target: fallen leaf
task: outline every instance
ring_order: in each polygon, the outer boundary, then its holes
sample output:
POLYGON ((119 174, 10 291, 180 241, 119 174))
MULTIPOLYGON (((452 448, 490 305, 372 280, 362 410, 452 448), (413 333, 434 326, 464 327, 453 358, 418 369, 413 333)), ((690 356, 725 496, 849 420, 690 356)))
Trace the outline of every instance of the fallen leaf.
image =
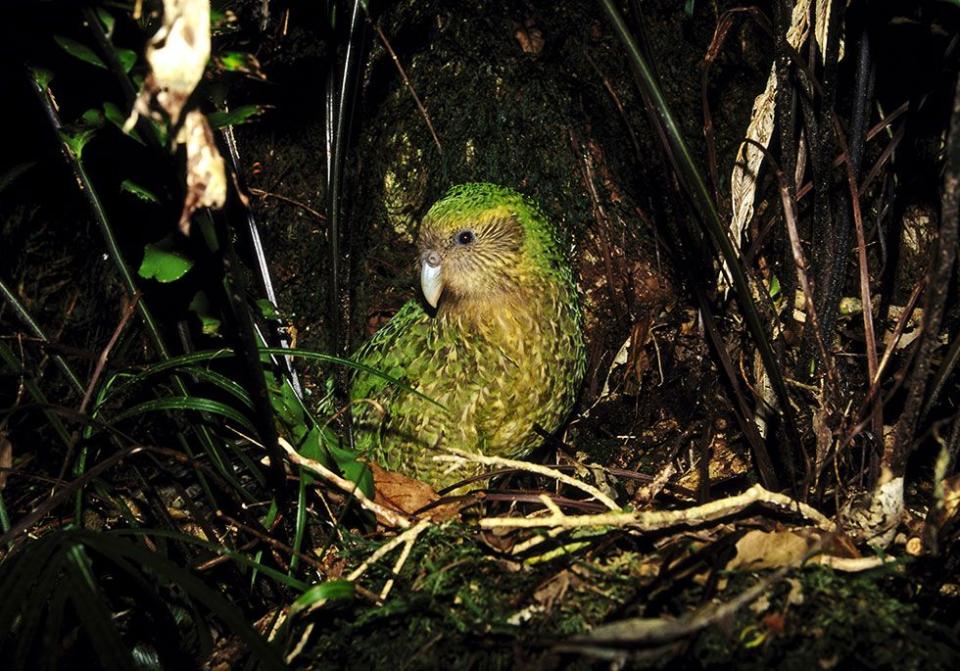
POLYGON ((524 53, 532 55, 538 55, 543 49, 545 42, 542 32, 536 26, 532 20, 527 20, 524 26, 518 26, 515 31, 514 36, 524 53))
POLYGON ((760 530, 750 530, 736 544, 737 554, 726 565, 727 570, 745 568, 750 570, 762 568, 777 568, 787 566, 799 566, 813 546, 817 544, 820 539, 818 534, 789 531, 778 531, 768 532, 760 530))
POLYGON ((766 615, 762 620, 763 625, 769 630, 778 633, 782 633, 785 628, 785 618, 783 614, 778 612, 774 612, 766 615))
POLYGON ((13 465, 13 447, 12 443, 7 437, 5 432, 0 432, 0 491, 3 490, 6 484, 8 472, 7 469, 11 469, 13 465))
MULTIPOLYGON (((131 113, 124 126, 124 132, 132 132, 140 115, 148 116, 160 124, 168 117, 171 127, 176 128, 187 101, 201 80, 210 56, 210 0, 164 0, 162 24, 146 45, 145 56, 151 68, 135 101, 131 113)), ((179 222, 180 229, 185 235, 189 233, 190 216, 199 207, 221 208, 226 200, 227 185, 224 161, 216 147, 210 126, 205 116, 198 110, 191 110, 187 115, 177 137, 177 144, 185 144, 187 157, 186 180, 187 193, 179 222)))
POLYGON ((745 569, 776 568, 798 566, 806 561, 831 564, 832 561, 855 560, 861 557, 860 553, 847 537, 841 534, 832 534, 810 528, 802 528, 791 530, 776 530, 772 531, 752 530, 743 536, 736 544, 737 555, 726 565, 726 570, 745 569), (813 550, 819 551, 815 556, 810 556, 813 550))
POLYGON ((372 462, 368 464, 373 474, 376 503, 389 507, 409 515, 431 503, 438 501, 439 497, 431 486, 425 483, 395 472, 386 470, 372 462))
POLYGON ((135 102, 131 116, 125 125, 124 131, 132 130, 139 114, 148 115, 156 119, 161 119, 156 111, 151 109, 151 101, 155 99, 157 103, 168 115, 173 125, 177 123, 184 105, 202 78, 210 53, 210 13, 209 0, 164 0, 162 24, 148 42, 145 52, 146 59, 151 69, 135 102))
POLYGON ((224 161, 216 146, 213 134, 205 115, 198 110, 190 110, 178 137, 178 143, 185 144, 187 157, 186 174, 187 191, 178 227, 184 235, 189 235, 190 217, 195 210, 201 207, 221 208, 225 203, 227 191, 227 181, 224 161))

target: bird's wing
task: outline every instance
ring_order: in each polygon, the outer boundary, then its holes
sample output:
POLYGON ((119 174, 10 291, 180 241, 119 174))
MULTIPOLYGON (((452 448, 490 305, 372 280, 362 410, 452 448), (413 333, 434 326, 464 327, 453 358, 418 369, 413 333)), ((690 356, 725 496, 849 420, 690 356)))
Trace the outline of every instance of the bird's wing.
MULTIPOLYGON (((404 382, 409 380, 410 363, 421 354, 411 345, 419 340, 416 331, 423 330, 425 339, 428 316, 417 301, 409 301, 400 309, 388 323, 374 334, 351 358, 358 363, 371 367, 386 375, 404 382)), ((358 370, 354 375, 351 388, 351 398, 356 399, 381 397, 390 383, 382 377, 358 370)))

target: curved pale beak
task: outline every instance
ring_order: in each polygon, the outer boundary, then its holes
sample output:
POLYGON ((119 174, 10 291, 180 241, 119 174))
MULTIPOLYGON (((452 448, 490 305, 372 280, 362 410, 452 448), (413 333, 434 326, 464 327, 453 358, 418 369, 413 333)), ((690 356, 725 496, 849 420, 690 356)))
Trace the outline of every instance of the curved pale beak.
POLYGON ((425 299, 432 307, 436 308, 443 289, 440 255, 434 251, 430 251, 421 255, 421 269, 420 276, 421 286, 425 299))

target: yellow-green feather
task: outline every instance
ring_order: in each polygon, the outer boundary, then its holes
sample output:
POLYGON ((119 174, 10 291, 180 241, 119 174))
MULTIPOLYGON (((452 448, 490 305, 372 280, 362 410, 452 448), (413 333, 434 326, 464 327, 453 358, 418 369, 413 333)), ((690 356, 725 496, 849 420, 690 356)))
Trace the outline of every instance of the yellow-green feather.
POLYGON ((352 385, 356 445, 383 466, 443 487, 478 471, 475 466, 450 470, 432 458, 445 446, 479 453, 514 457, 525 456, 541 442, 534 425, 553 432, 572 408, 585 368, 579 301, 572 274, 553 226, 537 206, 513 190, 490 184, 470 184, 454 188, 426 214, 424 228, 445 234, 467 226, 497 226, 506 216, 519 223, 523 235, 521 255, 506 268, 500 256, 477 256, 478 281, 508 287, 491 299, 441 306, 436 315, 428 314, 418 301, 409 301, 353 358, 398 379, 446 407, 440 408, 377 377, 359 372, 352 385))

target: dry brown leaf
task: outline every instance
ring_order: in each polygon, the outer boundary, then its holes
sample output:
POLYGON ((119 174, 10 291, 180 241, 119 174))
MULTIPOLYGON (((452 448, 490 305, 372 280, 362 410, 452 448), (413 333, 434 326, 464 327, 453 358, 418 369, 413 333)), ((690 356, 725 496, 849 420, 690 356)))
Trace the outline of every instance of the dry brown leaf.
POLYGON ((514 36, 524 53, 532 55, 538 55, 542 50, 545 44, 545 40, 542 33, 532 20, 527 20, 523 26, 518 26, 515 31, 514 36))
POLYGON ((201 207, 221 208, 225 203, 227 191, 227 181, 224 161, 216 146, 212 131, 204 114, 198 110, 191 110, 187 115, 177 141, 186 145, 187 160, 186 167, 186 179, 187 191, 178 226, 184 235, 189 235, 190 218, 195 210, 201 207))
POLYGON ((796 567, 809 560, 819 563, 833 564, 835 559, 860 559, 860 553, 852 543, 843 535, 827 533, 810 528, 767 531, 759 530, 751 530, 736 543, 737 555, 725 566, 727 570, 741 569, 750 570, 769 568, 796 567), (819 552, 814 558, 810 556, 813 551, 819 552))
MULTIPOLYGON (((172 128, 179 123, 185 105, 202 78, 210 56, 210 0, 164 0, 162 25, 150 39, 144 53, 151 70, 145 79, 123 130, 130 132, 140 115, 148 116, 161 124, 167 116, 172 128)), ((186 145, 186 195, 179 222, 180 231, 188 235, 191 214, 200 207, 221 208, 225 203, 227 188, 225 165, 205 116, 196 109, 187 113, 176 139, 177 143, 186 145)))
POLYGON ((727 563, 726 570, 731 570, 744 568, 750 570, 765 568, 777 568, 801 565, 808 552, 820 541, 819 534, 802 533, 797 531, 778 531, 768 532, 760 530, 751 530, 736 543, 736 556, 727 563))
MULTIPOLYGON (((755 145, 744 142, 739 148, 731 175, 731 204, 732 216, 730 224, 730 233, 738 248, 742 235, 753 215, 758 172, 764 157, 763 151, 755 145)), ((777 85, 775 65, 772 65, 765 89, 754 101, 751 117, 745 136, 765 148, 769 143, 772 135, 775 109, 775 96, 777 85)), ((787 43, 797 51, 807 39, 810 31, 809 20, 811 0, 797 0, 791 16, 791 23, 786 35, 787 43)), ((825 39, 831 0, 816 0, 818 21, 814 33, 822 54, 825 39)), ((727 286, 728 272, 725 261, 719 277, 720 286, 727 286)))
POLYGON ((127 132, 136 124, 137 116, 141 114, 159 118, 157 111, 151 108, 151 101, 155 100, 169 117, 173 126, 177 123, 184 105, 202 77, 210 55, 210 9, 209 0, 164 0, 162 25, 150 39, 145 50, 145 57, 152 70, 145 80, 125 127, 127 132))
MULTIPOLYGON (((741 454, 736 451, 727 439, 725 433, 718 432, 714 437, 710 445, 711 454, 708 466, 708 474, 711 482, 724 480, 751 472, 752 466, 741 454)), ((692 491, 697 491, 700 486, 700 469, 694 465, 678 480, 677 484, 692 491)))
POLYGON ((367 463, 373 474, 375 493, 375 502, 409 515, 438 500, 439 497, 433 488, 429 485, 396 472, 386 470, 373 462, 367 463))
POLYGON ((12 468, 13 464, 13 444, 8 438, 5 432, 0 432, 0 491, 3 490, 6 484, 8 473, 6 469, 12 468))
POLYGON ((562 601, 571 586, 575 586, 580 583, 580 579, 568 569, 562 571, 540 585, 535 591, 533 595, 534 602, 542 609, 541 612, 548 613, 552 612, 555 606, 562 601))
MULTIPOLYGON (((386 470, 375 463, 368 462, 374 480, 375 502, 383 506, 411 515, 440 500, 440 496, 436 492, 429 484, 408 477, 402 474, 386 470)), ((454 518, 465 508, 477 502, 481 497, 479 493, 474 493, 450 502, 432 506, 420 516, 438 522, 454 518)))

